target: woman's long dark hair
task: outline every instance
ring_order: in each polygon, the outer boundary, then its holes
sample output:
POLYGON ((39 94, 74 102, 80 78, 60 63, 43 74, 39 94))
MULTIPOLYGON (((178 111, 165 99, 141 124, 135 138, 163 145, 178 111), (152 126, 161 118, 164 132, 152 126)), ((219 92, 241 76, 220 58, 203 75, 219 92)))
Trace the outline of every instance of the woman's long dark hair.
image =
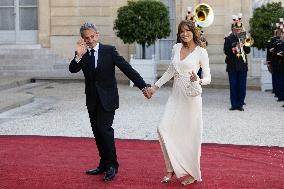
POLYGON ((177 43, 181 43, 186 46, 187 44, 183 42, 180 36, 182 28, 184 28, 186 25, 189 29, 193 34, 193 39, 194 43, 200 46, 202 46, 202 45, 200 37, 201 32, 199 28, 195 26, 194 22, 185 20, 182 20, 179 25, 178 28, 177 39, 177 43))

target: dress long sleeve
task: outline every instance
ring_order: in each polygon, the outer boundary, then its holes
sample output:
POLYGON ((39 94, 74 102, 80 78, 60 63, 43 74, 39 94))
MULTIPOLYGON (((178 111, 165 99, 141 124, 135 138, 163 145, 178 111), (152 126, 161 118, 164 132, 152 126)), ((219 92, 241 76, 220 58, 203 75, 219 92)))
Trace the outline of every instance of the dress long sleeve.
POLYGON ((202 80, 201 78, 202 82, 201 85, 205 85, 210 84, 211 80, 211 75, 209 65, 209 59, 207 51, 204 48, 201 52, 200 65, 202 69, 202 80))
MULTIPOLYGON (((202 85, 210 84, 211 78, 209 64, 209 60, 207 52, 204 48, 197 46, 188 56, 181 60, 179 55, 183 44, 179 43, 176 46, 174 56, 168 69, 157 83, 157 86, 161 86, 174 75, 174 81, 172 91, 165 107, 165 111, 158 129, 158 134, 165 160, 168 173, 169 172, 173 171, 178 178, 190 175, 197 181, 201 181, 200 161, 203 125, 202 112, 202 95, 193 96, 187 95, 184 83, 180 76, 190 77, 189 73, 198 71, 201 66, 202 68, 203 78, 201 79, 202 85)), ((197 80, 195 84, 199 84, 197 80)))
POLYGON ((155 84, 155 85, 159 87, 159 88, 171 79, 174 75, 175 70, 173 64, 171 63, 168 68, 167 70, 162 76, 155 84))
POLYGON ((174 76, 175 70, 173 63, 173 59, 175 51, 175 49, 174 51, 176 45, 174 46, 173 46, 171 58, 171 62, 167 70, 162 76, 155 84, 156 86, 160 88, 163 85, 167 82, 174 76))

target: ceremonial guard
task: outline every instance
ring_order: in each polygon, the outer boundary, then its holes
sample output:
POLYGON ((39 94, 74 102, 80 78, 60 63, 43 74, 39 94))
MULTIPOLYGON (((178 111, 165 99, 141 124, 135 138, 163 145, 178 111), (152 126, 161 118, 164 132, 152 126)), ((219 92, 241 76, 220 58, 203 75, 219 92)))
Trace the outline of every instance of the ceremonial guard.
POLYGON ((231 106, 230 110, 235 110, 244 111, 243 105, 245 105, 246 87, 247 77, 248 65, 247 54, 250 53, 250 47, 253 43, 253 39, 247 36, 247 33, 246 33, 242 23, 242 14, 240 13, 237 15, 239 16, 233 15, 233 22, 231 26, 231 33, 225 38, 224 47, 224 52, 226 56, 225 62, 227 65, 226 70, 228 73, 230 88, 230 96, 231 106))
POLYGON ((267 46, 267 60, 268 68, 271 72, 272 74, 272 78, 273 90, 275 94, 275 97, 277 97, 277 101, 284 101, 284 29, 283 18, 279 18, 280 22, 276 24, 276 30, 274 31, 274 35, 271 39, 267 46))
POLYGON ((277 94, 276 96, 277 91, 277 87, 276 85, 277 83, 276 78, 277 80, 275 73, 277 73, 277 61, 275 53, 274 54, 275 48, 275 43, 280 39, 280 35, 279 37, 278 34, 277 30, 274 30, 273 32, 273 36, 268 42, 266 47, 267 49, 267 55, 266 59, 267 67, 269 71, 272 75, 272 91, 275 95, 276 98, 277 94))

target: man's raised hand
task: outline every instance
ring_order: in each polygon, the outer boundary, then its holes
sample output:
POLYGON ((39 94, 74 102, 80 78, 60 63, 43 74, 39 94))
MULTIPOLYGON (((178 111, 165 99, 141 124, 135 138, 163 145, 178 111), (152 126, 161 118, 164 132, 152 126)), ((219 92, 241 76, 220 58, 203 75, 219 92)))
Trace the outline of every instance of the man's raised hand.
POLYGON ((87 51, 87 46, 83 39, 82 38, 78 40, 76 49, 77 55, 77 56, 82 57, 87 51))

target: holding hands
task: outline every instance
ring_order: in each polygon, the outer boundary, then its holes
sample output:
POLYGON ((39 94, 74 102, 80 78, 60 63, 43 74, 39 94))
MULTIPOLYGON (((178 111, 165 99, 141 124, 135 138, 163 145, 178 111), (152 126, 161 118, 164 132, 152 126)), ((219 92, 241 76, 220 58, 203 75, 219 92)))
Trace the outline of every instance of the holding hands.
MULTIPOLYGON (((148 86, 143 89, 142 91, 144 95, 147 99, 150 99, 155 93, 159 88, 158 86, 154 85, 150 86, 148 86)), ((197 81, 198 79, 198 77, 196 73, 192 70, 192 72, 189 72, 190 77, 190 81, 193 82, 197 81)))
POLYGON ((157 86, 153 85, 151 86, 149 86, 143 89, 142 91, 144 95, 147 99, 150 99, 154 94, 158 88, 157 86))

